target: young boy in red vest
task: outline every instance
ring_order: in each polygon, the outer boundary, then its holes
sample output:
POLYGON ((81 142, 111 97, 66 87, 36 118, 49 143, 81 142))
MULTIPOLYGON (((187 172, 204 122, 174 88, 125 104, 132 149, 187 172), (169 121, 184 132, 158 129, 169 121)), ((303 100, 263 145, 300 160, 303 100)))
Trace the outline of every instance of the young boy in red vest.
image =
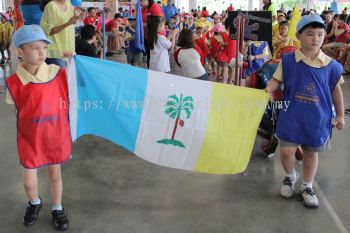
POLYGON ((324 39, 326 26, 320 16, 317 14, 303 17, 297 26, 297 37, 301 44, 301 48, 294 53, 284 55, 272 79, 264 91, 271 93, 278 88, 280 83, 284 83, 284 93, 283 100, 289 107, 281 110, 277 121, 276 130, 277 135, 280 140, 281 152, 281 162, 286 173, 280 191, 281 197, 290 198, 293 196, 294 188, 298 175, 295 170, 295 155, 298 145, 302 147, 304 153, 303 162, 303 179, 300 190, 300 193, 305 207, 318 207, 318 200, 313 188, 313 182, 317 170, 318 160, 318 152, 326 151, 330 149, 330 141, 332 128, 332 105, 334 105, 337 115, 333 122, 333 126, 342 130, 345 124, 344 117, 344 108, 342 91, 340 86, 343 82, 342 73, 343 69, 340 64, 323 53, 320 49, 324 39))
POLYGON ((17 115, 17 144, 20 162, 23 167, 23 183, 26 194, 29 198, 29 202, 26 208, 23 223, 26 227, 30 227, 36 223, 42 206, 42 201, 38 194, 38 184, 37 169, 43 166, 47 166, 49 179, 51 184, 53 205, 52 210, 53 225, 56 230, 67 230, 69 223, 65 209, 61 206, 62 192, 61 165, 60 164, 70 159, 71 145, 71 141, 68 112, 68 95, 67 76, 65 70, 55 65, 47 65, 45 62, 47 51, 47 46, 52 43, 45 35, 41 28, 36 25, 26 25, 14 33, 13 38, 13 44, 22 60, 17 69, 16 73, 9 77, 6 81, 8 89, 6 98, 6 102, 10 104, 15 104, 17 115))

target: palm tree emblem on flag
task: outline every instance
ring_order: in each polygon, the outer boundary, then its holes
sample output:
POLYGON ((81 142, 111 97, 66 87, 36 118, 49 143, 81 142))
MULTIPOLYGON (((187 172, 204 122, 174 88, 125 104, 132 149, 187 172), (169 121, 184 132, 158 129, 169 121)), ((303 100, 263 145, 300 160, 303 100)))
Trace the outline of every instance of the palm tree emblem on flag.
POLYGON ((183 127, 185 123, 183 119, 181 119, 181 114, 184 112, 186 116, 186 119, 189 119, 194 108, 193 102, 193 98, 191 96, 187 96, 183 98, 183 96, 181 93, 180 98, 178 96, 174 95, 168 96, 167 102, 165 105, 166 109, 165 110, 165 114, 170 116, 169 117, 174 120, 175 118, 175 123, 171 138, 172 139, 164 139, 157 141, 159 143, 168 145, 172 145, 185 148, 185 146, 181 141, 175 140, 175 136, 177 129, 178 125, 181 127, 183 127))

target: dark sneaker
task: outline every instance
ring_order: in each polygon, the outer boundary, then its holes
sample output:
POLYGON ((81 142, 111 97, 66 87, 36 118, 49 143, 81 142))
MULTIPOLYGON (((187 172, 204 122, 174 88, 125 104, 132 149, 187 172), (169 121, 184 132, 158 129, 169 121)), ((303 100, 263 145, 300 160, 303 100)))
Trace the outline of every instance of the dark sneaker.
POLYGON ((301 198, 305 207, 310 208, 317 208, 318 206, 318 199, 313 189, 306 187, 308 188, 301 188, 300 193, 301 198))
POLYGON ((55 230, 60 231, 64 231, 68 229, 69 225, 69 221, 67 217, 68 215, 64 208, 62 209, 64 210, 54 210, 51 212, 53 221, 53 226, 55 230))
POLYGON ((37 205, 32 205, 29 201, 28 205, 25 210, 25 214, 23 218, 23 222, 24 226, 29 227, 34 226, 32 225, 36 224, 38 217, 38 215, 42 207, 42 201, 41 203, 37 205))
POLYGON ((345 113, 348 114, 350 114, 350 108, 346 109, 345 108, 345 113))

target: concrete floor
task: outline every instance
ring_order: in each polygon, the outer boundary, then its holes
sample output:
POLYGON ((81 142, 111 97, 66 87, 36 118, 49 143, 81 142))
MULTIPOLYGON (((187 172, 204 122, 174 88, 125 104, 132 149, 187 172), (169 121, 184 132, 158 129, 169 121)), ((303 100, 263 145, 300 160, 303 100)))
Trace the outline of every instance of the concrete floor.
MULTIPOLYGON (((319 209, 305 209, 297 198, 287 200, 280 198, 278 190, 284 175, 279 159, 278 153, 273 158, 266 158, 260 149, 262 138, 257 138, 250 164, 245 174, 231 175, 207 175, 175 170, 154 165, 139 159, 122 148, 103 139, 92 136, 81 137, 74 146, 72 160, 63 166, 64 191, 63 202, 68 211, 71 224, 69 232, 86 233, 217 233, 344 233, 350 232, 350 126, 350 117, 346 116, 347 127, 342 131, 335 131, 333 135, 333 150, 329 153, 321 154, 315 187, 319 195, 320 205, 319 209)), ((21 177, 22 169, 18 162, 16 143, 16 121, 13 106, 4 104, 4 92, 0 96, 0 186, 0 233, 11 233, 30 232, 43 233, 54 232, 51 226, 50 210, 51 206, 49 185, 44 170, 39 171, 40 194, 44 203, 37 225, 29 229, 23 227, 21 223, 25 204, 27 200, 22 187, 21 177)), ((0 89, 6 76, 13 72, 16 65, 15 61, 13 67, 3 65, 0 70, 0 89)), ((343 86, 346 106, 350 107, 350 78, 346 76, 346 82, 343 86)), ((114 60, 124 61, 125 57, 113 57, 114 60)), ((300 163, 297 170, 301 170, 300 163)))

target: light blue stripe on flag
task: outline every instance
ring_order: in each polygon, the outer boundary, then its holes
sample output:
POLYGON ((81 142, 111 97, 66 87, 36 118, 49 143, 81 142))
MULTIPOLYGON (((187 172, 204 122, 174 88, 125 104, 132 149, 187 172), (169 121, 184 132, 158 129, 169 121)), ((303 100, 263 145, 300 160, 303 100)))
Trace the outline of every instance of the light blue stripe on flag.
POLYGON ((147 85, 148 73, 147 69, 133 68, 128 65, 82 56, 75 56, 77 83, 78 100, 77 129, 77 138, 86 134, 91 134, 105 138, 124 147, 132 152, 134 151, 139 129, 142 113, 143 102, 145 97, 147 85))

